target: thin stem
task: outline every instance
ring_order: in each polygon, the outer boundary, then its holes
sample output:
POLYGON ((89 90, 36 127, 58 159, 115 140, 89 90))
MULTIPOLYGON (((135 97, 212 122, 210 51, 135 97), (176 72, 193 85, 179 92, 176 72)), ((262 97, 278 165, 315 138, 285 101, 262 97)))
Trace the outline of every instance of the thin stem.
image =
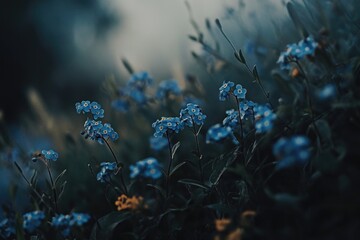
POLYGON ((20 174, 29 186, 30 188, 40 200, 49 210, 55 213, 54 209, 49 205, 45 202, 43 198, 38 191, 37 191, 26 177, 23 172, 19 165, 18 166, 17 162, 14 162, 14 163, 16 166, 20 174))
POLYGON ((50 181, 51 182, 51 186, 53 193, 54 199, 55 209, 57 213, 58 211, 58 207, 57 194, 56 187, 54 183, 50 168, 49 163, 46 163, 46 167, 48 172, 50 181))
POLYGON ((243 155, 244 152, 244 142, 243 129, 243 125, 241 117, 241 111, 239 99, 235 96, 234 96, 236 100, 237 105, 239 113, 239 117, 238 115, 240 125, 240 129, 241 145, 241 151, 243 155))
POLYGON ((169 162, 167 174, 166 179, 166 198, 168 198, 169 194, 169 189, 170 175, 171 167, 173 159, 173 155, 172 148, 169 135, 167 131, 166 132, 166 136, 168 141, 168 145, 170 157, 170 162, 169 162))
POLYGON ((112 155, 117 164, 119 164, 119 162, 111 147, 107 141, 102 135, 101 137, 106 144, 112 155))
POLYGON ((306 75, 304 70, 298 61, 295 61, 296 64, 304 77, 305 87, 305 94, 307 99, 308 105, 310 111, 310 115, 312 123, 313 126, 315 131, 318 136, 319 138, 320 136, 320 134, 315 123, 315 115, 313 110, 312 101, 310 94, 310 84, 309 80, 306 75))
MULTIPOLYGON (((123 189, 124 189, 126 196, 128 193, 127 186, 126 186, 123 176, 122 169, 123 169, 121 165, 120 167, 120 171, 119 169, 120 175, 121 184, 123 185, 123 189)), ((107 141, 102 135, 101 137, 106 144, 112 155, 117 164, 118 166, 119 164, 119 162, 110 145, 107 141)))
POLYGON ((204 182, 203 172, 202 161, 202 155, 200 149, 199 141, 198 137, 198 133, 192 116, 191 115, 193 126, 193 133, 196 145, 197 154, 199 161, 199 166, 200 176, 201 182, 204 182))

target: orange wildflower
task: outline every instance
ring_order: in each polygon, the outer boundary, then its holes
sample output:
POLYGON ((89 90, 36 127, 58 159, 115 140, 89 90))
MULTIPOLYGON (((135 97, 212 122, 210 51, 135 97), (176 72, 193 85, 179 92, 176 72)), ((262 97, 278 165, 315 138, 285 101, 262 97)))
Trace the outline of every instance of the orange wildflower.
POLYGON ((143 197, 139 196, 139 197, 134 196, 130 198, 124 194, 122 194, 122 195, 118 197, 117 201, 115 201, 115 206, 117 206, 117 210, 120 211, 128 209, 132 210, 136 210, 140 208, 143 203, 143 197))
POLYGON ((225 218, 223 219, 216 219, 215 222, 215 229, 219 232, 221 232, 225 230, 227 226, 231 223, 231 219, 225 218))

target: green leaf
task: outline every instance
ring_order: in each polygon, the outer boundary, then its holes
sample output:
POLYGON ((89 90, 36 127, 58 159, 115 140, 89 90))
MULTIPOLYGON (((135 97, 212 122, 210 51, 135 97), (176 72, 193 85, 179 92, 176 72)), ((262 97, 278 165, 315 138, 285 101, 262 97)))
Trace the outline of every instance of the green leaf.
POLYGON ((177 143, 173 145, 172 150, 172 157, 171 155, 172 159, 173 159, 176 152, 180 146, 180 142, 177 142, 177 143))
POLYGON ((159 193, 163 196, 161 197, 165 198, 166 194, 164 189, 158 185, 148 184, 146 186, 153 188, 159 191, 159 193))
POLYGON ((181 167, 185 164, 186 164, 186 162, 182 162, 178 164, 177 164, 171 171, 169 175, 170 176, 171 176, 181 167))
POLYGON ((246 64, 246 60, 243 54, 241 49, 239 50, 239 54, 240 62, 241 62, 245 64, 246 64))
POLYGON ((219 19, 217 18, 215 21, 216 24, 219 29, 222 30, 222 26, 219 19))
POLYGON ((36 185, 38 173, 37 170, 34 169, 32 176, 30 179, 30 182, 32 186, 35 186, 36 185))
POLYGON ((191 35, 188 36, 190 40, 197 42, 198 42, 198 40, 195 36, 191 35))
POLYGON ((129 73, 129 74, 133 74, 134 72, 134 71, 132 67, 128 61, 126 60, 128 59, 123 58, 122 61, 123 64, 126 69, 129 73))
POLYGON ((177 181, 180 183, 186 184, 202 188, 208 190, 209 190, 209 187, 203 184, 199 181, 191 179, 182 179, 177 181))
POLYGON ((60 199, 64 192, 67 182, 68 181, 64 181, 62 185, 60 187, 59 196, 58 194, 58 199, 60 199))
POLYGON ((55 180, 54 186, 55 185, 56 186, 58 181, 60 180, 62 176, 66 173, 67 169, 64 170, 59 174, 55 180))
POLYGON ((252 73, 253 71, 253 75, 257 82, 259 79, 259 77, 256 65, 254 65, 253 68, 252 73))
POLYGON ((126 221, 131 217, 131 213, 126 211, 123 211, 119 212, 112 212, 104 216, 97 220, 97 222, 95 223, 91 233, 90 239, 93 240, 108 240, 112 239, 113 232, 116 227, 120 224, 126 221))

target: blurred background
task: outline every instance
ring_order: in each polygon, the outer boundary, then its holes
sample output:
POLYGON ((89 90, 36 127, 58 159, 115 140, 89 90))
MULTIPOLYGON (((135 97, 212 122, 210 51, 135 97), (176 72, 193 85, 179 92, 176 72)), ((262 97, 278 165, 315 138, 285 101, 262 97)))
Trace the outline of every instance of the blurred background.
MULTIPOLYGON (((185 88, 196 79, 202 86, 196 96, 210 102, 203 108, 209 120, 202 134, 202 142, 208 127, 222 120, 224 116, 213 109, 224 112, 227 106, 218 101, 218 88, 224 80, 240 82, 247 88, 254 85, 246 69, 237 64, 231 48, 215 25, 215 19, 219 18, 225 31, 238 49, 242 49, 251 67, 256 63, 266 88, 270 91, 273 84, 270 78, 271 69, 275 67, 277 58, 288 42, 297 41, 301 37, 289 20, 285 2, 280 0, 197 0, 179 1, 157 0, 46 0, 33 1, 16 0, 4 2, 0 15, 2 34, 0 48, 2 86, 0 90, 0 117, 1 189, 5 189, 0 202, 25 208, 29 208, 28 188, 14 171, 13 161, 17 161, 23 168, 24 174, 30 177, 34 169, 42 173, 46 172, 44 166, 30 161, 31 152, 43 149, 53 149, 60 153, 59 160, 53 167, 57 174, 66 168, 68 185, 62 204, 65 209, 94 209, 94 214, 101 215, 113 206, 99 208, 98 201, 105 201, 102 188, 89 192, 89 185, 98 184, 87 168, 90 162, 96 168, 101 161, 112 161, 106 147, 84 140, 80 134, 85 118, 75 112, 75 103, 84 100, 98 101, 104 108, 106 120, 119 132, 120 138, 114 149, 120 160, 128 165, 152 155, 166 160, 166 153, 155 153, 150 150, 148 139, 153 133, 151 123, 163 116, 177 115, 181 105, 169 110, 158 106, 147 112, 134 110, 127 113, 118 113, 110 107, 119 86, 124 85, 130 75, 123 63, 125 58, 135 71, 148 71, 157 83, 165 79, 177 79, 183 91, 193 91, 185 88), (206 47, 190 38, 199 34, 203 36, 206 47), (220 54, 216 58, 209 53, 209 45, 220 54), (84 196, 80 200, 73 196, 84 196)), ((260 91, 248 91, 249 100, 265 102, 260 91)), ((45 186, 46 175, 39 173, 39 185, 45 186)), ((182 147, 190 147, 191 140, 182 147)))

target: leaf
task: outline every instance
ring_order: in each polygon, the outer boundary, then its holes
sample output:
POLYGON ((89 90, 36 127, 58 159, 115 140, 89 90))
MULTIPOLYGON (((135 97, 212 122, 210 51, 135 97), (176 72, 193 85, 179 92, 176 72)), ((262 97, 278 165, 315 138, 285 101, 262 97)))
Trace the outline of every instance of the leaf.
POLYGON ((135 73, 134 72, 134 71, 131 65, 130 64, 127 60, 128 59, 122 58, 122 62, 127 71, 131 74, 135 73))
POLYGON ((108 240, 112 239, 113 232, 116 227, 121 223, 125 222, 126 221, 131 217, 131 213, 126 211, 121 211, 123 212, 112 212, 102 217, 96 221, 92 230, 90 238, 92 240, 108 240))
POLYGON ((199 181, 191 179, 182 179, 177 181, 180 183, 191 185, 202 188, 206 190, 209 190, 209 187, 203 184, 199 181))
POLYGON ((222 30, 222 26, 219 19, 217 18, 215 21, 216 24, 219 29, 222 30))
POLYGON ((159 191, 163 198, 165 198, 166 194, 164 189, 161 187, 160 186, 151 184, 147 184, 146 186, 153 188, 159 191))
POLYGON ((241 48, 239 51, 239 55, 240 61, 246 65, 246 60, 243 54, 241 48))
POLYGON ((255 64, 252 71, 253 73, 253 75, 257 82, 259 79, 259 77, 256 65, 255 64))
POLYGON ((198 39, 194 36, 190 35, 188 36, 190 40, 197 42, 198 42, 198 39))
POLYGON ((66 173, 67 169, 64 170, 59 174, 55 180, 54 186, 55 185, 56 186, 58 181, 60 180, 62 176, 66 173))
POLYGON ((180 146, 180 142, 177 142, 177 143, 173 145, 172 150, 172 157, 171 155, 172 159, 173 159, 176 152, 180 146))
POLYGON ((185 164, 186 164, 186 162, 182 162, 178 164, 177 164, 171 171, 169 175, 170 176, 171 176, 181 167, 185 164))
POLYGON ((209 19, 207 17, 205 20, 206 26, 209 31, 211 31, 211 23, 209 19))
POLYGON ((64 181, 62 185, 60 187, 59 196, 58 194, 58 199, 60 199, 64 192, 67 182, 68 181, 64 181))
POLYGON ((35 186, 37 181, 38 172, 34 169, 32 177, 30 178, 30 182, 32 186, 35 186))

